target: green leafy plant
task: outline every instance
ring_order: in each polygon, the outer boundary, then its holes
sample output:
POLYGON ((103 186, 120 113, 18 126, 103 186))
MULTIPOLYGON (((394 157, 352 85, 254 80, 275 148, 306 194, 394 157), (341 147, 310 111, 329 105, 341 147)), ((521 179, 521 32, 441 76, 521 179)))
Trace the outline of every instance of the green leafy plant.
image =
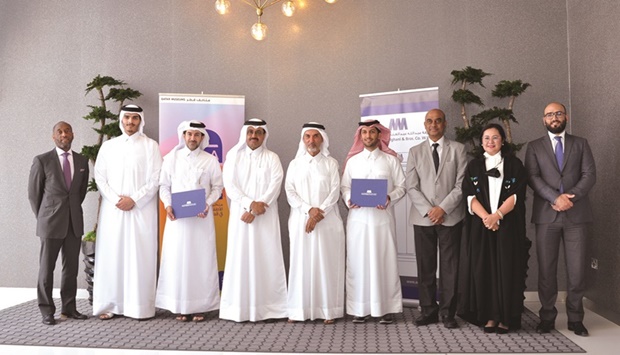
MULTIPOLYGON (((84 145, 80 153, 87 157, 94 167, 100 147, 105 141, 122 134, 118 123, 120 110, 126 101, 130 101, 143 95, 139 91, 125 87, 126 83, 108 76, 97 75, 92 81, 87 84, 86 95, 93 91, 98 94, 99 105, 88 105, 90 112, 82 118, 93 121, 93 129, 97 134, 97 142, 92 145, 84 145), (115 102, 117 107, 116 113, 112 113, 108 108, 108 102, 115 102)), ((101 204, 101 196, 99 196, 98 201, 96 220, 93 230, 86 233, 83 240, 88 241, 96 241, 96 233, 101 204)), ((89 181, 88 187, 88 191, 98 191, 94 178, 89 181)))
POLYGON ((452 78, 452 85, 458 85, 461 87, 453 91, 452 99, 461 106, 461 116, 464 122, 463 127, 455 127, 457 141, 471 145, 470 154, 476 154, 480 152, 481 146, 474 144, 481 133, 483 127, 491 121, 497 119, 503 126, 506 133, 506 144, 510 144, 515 152, 520 150, 525 143, 514 143, 512 137, 512 128, 511 123, 518 123, 514 115, 513 109, 516 98, 522 94, 531 85, 520 80, 509 81, 507 80, 502 80, 496 84, 495 88, 491 93, 493 97, 509 100, 506 108, 495 107, 484 110, 474 115, 470 119, 467 113, 468 105, 476 104, 479 108, 484 106, 482 99, 468 88, 468 85, 479 85, 484 88, 482 81, 483 78, 491 74, 478 69, 468 66, 461 70, 454 70, 451 72, 452 78))

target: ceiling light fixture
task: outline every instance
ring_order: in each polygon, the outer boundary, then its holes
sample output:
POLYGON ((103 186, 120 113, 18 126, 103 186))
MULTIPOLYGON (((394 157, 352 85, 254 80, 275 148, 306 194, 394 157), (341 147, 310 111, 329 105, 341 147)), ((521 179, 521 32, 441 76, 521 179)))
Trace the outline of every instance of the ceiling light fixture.
MULTIPOLYGON (((240 0, 255 9, 258 19, 256 23, 251 28, 251 33, 253 38, 259 41, 263 40, 267 34, 267 27, 261 20, 264 9, 283 1, 281 9, 282 12, 285 16, 290 17, 295 13, 296 8, 293 0, 240 0)), ((222 15, 226 14, 229 12, 231 4, 229 0, 215 0, 215 6, 216 12, 222 15)), ((338 0, 324 0, 331 4, 338 0)))

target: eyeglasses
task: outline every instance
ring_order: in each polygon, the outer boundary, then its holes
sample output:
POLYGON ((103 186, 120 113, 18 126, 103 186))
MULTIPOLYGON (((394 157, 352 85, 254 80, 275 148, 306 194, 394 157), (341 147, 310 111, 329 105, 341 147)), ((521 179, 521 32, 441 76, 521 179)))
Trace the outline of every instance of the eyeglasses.
POLYGON ((544 115, 545 118, 551 118, 558 117, 560 118, 564 116, 565 114, 565 113, 561 111, 558 111, 554 112, 549 112, 545 114, 544 115))
POLYGON ((482 137, 482 141, 499 141, 501 140, 501 136, 496 135, 490 136, 485 135, 485 136, 482 137))

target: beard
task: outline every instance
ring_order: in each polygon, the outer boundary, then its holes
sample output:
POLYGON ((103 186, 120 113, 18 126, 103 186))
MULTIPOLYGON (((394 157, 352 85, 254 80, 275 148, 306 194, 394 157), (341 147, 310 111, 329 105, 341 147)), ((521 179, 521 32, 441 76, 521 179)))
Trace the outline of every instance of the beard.
POLYGON ((377 146, 378 146, 380 140, 378 138, 376 139, 366 138, 368 139, 362 139, 362 141, 363 145, 367 148, 373 148, 377 146))
POLYGON ((556 121, 552 121, 551 124, 545 124, 546 127, 548 131, 554 134, 558 134, 564 131, 566 126, 567 122, 566 120, 562 121, 561 121, 559 125, 555 127, 552 126, 553 122, 555 122, 556 121))
POLYGON ((64 151, 68 151, 71 147, 72 139, 55 139, 55 142, 56 146, 64 151))
POLYGON ((320 152, 320 148, 318 146, 314 145, 308 145, 307 147, 307 151, 312 155, 314 155, 320 152))
POLYGON ((125 133, 130 135, 137 132, 138 130, 136 125, 124 125, 124 127, 125 133))

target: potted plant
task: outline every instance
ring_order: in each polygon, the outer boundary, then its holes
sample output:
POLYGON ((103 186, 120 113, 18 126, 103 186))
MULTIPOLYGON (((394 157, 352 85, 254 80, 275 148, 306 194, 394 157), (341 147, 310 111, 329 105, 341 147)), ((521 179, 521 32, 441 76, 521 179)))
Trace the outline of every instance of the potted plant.
POLYGON ((484 110, 468 118, 466 105, 473 104, 480 106, 484 106, 481 98, 477 95, 467 88, 467 86, 477 84, 484 88, 482 81, 485 76, 493 75, 482 70, 468 66, 461 70, 454 70, 451 72, 453 85, 460 85, 459 89, 453 91, 452 100, 461 105, 461 116, 463 120, 463 127, 456 127, 456 140, 462 143, 471 145, 471 154, 477 153, 478 146, 476 146, 475 141, 481 133, 482 128, 493 119, 498 119, 503 125, 506 132, 506 144, 510 144, 515 152, 519 151, 524 144, 522 143, 514 143, 512 137, 511 122, 518 123, 513 113, 513 109, 516 98, 524 92, 531 85, 520 80, 509 81, 503 80, 496 84, 495 88, 491 93, 493 97, 500 98, 508 98, 508 104, 506 108, 495 107, 484 110))
MULTIPOLYGON (((120 110, 126 100, 130 101, 143 95, 138 91, 125 86, 125 82, 106 76, 97 75, 92 81, 87 84, 86 95, 94 90, 98 95, 99 105, 87 105, 90 109, 90 113, 82 118, 88 120, 92 120, 94 125, 93 129, 97 134, 97 142, 92 145, 86 145, 82 147, 81 154, 88 158, 94 168, 99 150, 104 141, 118 136, 122 134, 118 123, 120 110), (118 104, 117 113, 112 113, 107 106, 108 102, 113 102, 118 104)), ((84 257, 86 278, 88 285, 89 301, 92 306, 92 304, 96 233, 100 210, 102 196, 98 196, 97 211, 94 227, 84 235, 82 242, 82 250, 84 257)), ((88 191, 98 191, 94 177, 89 182, 88 187, 88 191)))

